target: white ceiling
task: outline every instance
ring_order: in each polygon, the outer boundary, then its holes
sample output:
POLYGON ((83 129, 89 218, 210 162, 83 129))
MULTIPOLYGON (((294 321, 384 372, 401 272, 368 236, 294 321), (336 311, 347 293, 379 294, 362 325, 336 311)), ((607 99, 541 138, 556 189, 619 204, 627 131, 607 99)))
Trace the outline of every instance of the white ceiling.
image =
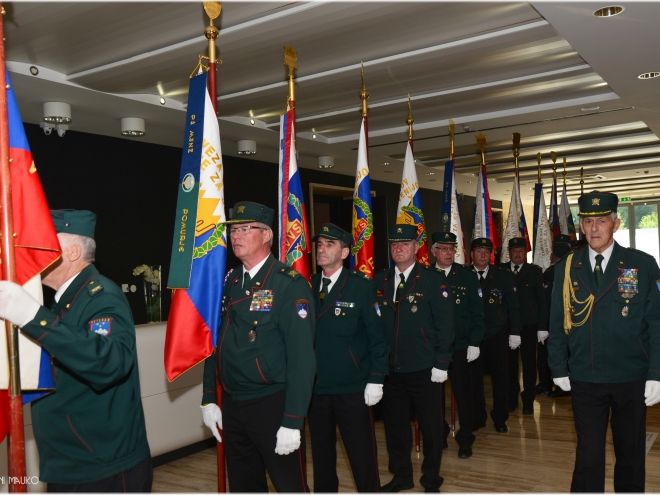
MULTIPOLYGON (((518 2, 316 2, 224 2, 219 24, 218 106, 224 154, 236 155, 236 140, 253 138, 258 144, 257 160, 277 162, 278 121, 287 97, 286 68, 283 64, 283 45, 292 45, 298 52, 296 101, 301 167, 315 168, 318 155, 335 156, 335 172, 354 176, 360 117, 360 62, 364 64, 369 100, 370 161, 373 179, 399 183, 406 140, 407 94, 412 98, 418 178, 422 187, 441 189, 444 163, 449 152, 448 119, 456 121, 456 160, 460 193, 475 195, 479 159, 474 136, 480 131, 488 136, 487 157, 492 198, 509 201, 513 175, 511 133, 522 134, 520 159, 523 201, 530 204, 537 175, 536 153, 542 152, 543 179, 548 184, 552 175, 550 152, 557 151, 560 177, 562 157, 567 157, 569 198, 574 201, 579 193, 579 169, 584 166, 585 188, 607 190, 635 198, 660 196, 660 79, 639 81, 639 73, 660 70, 656 54, 660 41, 658 3, 624 2, 625 12, 613 18, 596 18, 592 12, 608 3, 518 2)), ((200 2, 16 2, 5 4, 6 57, 24 122, 40 123, 44 101, 63 101, 72 104, 73 121, 69 129, 118 137, 121 117, 143 117, 147 123, 143 141, 181 147, 189 75, 208 45, 202 33, 208 22, 200 2), (39 75, 31 76, 29 66, 37 66, 39 75)))

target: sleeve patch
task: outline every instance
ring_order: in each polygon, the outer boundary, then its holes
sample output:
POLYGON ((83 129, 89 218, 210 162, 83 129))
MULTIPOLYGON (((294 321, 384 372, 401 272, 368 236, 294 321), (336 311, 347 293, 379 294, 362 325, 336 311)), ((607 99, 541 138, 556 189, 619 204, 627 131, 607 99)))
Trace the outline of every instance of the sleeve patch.
POLYGON ((103 336, 107 336, 111 331, 111 327, 113 318, 100 318, 98 319, 94 319, 89 322, 90 327, 90 331, 98 334, 103 336))
POLYGON ((301 319, 306 319, 308 315, 309 311, 309 304, 308 300, 300 299, 295 302, 296 311, 297 313, 301 319))

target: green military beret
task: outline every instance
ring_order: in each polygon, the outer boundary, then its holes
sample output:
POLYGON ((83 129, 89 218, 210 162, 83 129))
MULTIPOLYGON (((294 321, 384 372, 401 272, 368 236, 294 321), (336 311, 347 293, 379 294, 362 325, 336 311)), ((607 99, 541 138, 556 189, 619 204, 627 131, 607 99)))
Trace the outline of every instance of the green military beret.
POLYGON ((471 250, 472 250, 478 247, 483 247, 488 249, 492 249, 493 248, 493 244, 491 240, 487 238, 477 238, 472 241, 471 246, 471 250))
POLYGON ((517 237, 509 239, 508 246, 509 249, 522 247, 526 249, 527 245, 526 239, 523 237, 517 237))
POLYGON ((395 242, 417 240, 417 227, 412 225, 404 224, 396 224, 389 228, 388 234, 389 242, 395 242))
POLYGON ((84 210, 62 209, 64 210, 51 210, 50 212, 57 233, 63 233, 74 234, 94 238, 96 220, 96 216, 92 211, 84 210))
POLYGON ((313 243, 321 237, 333 240, 339 240, 344 242, 347 246, 351 247, 351 237, 350 233, 342 229, 336 225, 331 223, 325 223, 318 232, 312 239, 313 243))
POLYGON ((235 204, 232 218, 223 222, 229 224, 238 223, 260 222, 272 228, 272 224, 274 215, 274 210, 263 205, 253 202, 243 201, 235 204))
POLYGON ((618 203, 618 196, 615 194, 606 192, 592 191, 592 192, 581 195, 578 200, 579 204, 579 216, 583 217, 594 216, 605 216, 617 211, 618 203))
POLYGON ((436 232, 432 234, 432 240, 433 244, 437 243, 446 244, 457 244, 457 238, 455 234, 450 232, 436 232))

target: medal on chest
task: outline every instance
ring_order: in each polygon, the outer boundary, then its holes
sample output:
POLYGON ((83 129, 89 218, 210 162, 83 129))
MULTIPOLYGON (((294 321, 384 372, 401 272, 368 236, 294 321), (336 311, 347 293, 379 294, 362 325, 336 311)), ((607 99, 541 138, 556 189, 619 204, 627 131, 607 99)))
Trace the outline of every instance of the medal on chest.
POLYGON ((627 302, 638 293, 638 269, 634 268, 622 268, 620 277, 617 280, 618 291, 627 302))

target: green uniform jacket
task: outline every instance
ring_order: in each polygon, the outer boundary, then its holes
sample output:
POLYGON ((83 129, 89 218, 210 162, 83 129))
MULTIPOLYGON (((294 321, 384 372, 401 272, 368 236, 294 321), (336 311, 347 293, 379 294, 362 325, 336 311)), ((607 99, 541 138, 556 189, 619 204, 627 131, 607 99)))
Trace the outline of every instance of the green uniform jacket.
POLYGON ((226 392, 239 401, 261 397, 285 390, 285 403, 281 426, 293 429, 302 429, 310 401, 316 368, 314 353, 314 313, 312 294, 307 280, 294 270, 270 255, 254 278, 250 280, 249 287, 242 288, 243 268, 239 266, 228 274, 224 287, 222 320, 215 357, 208 358, 205 364, 203 403, 215 403, 214 362, 218 370, 218 377, 226 392))
POLYGON ((549 327, 549 317, 551 309, 551 299, 553 288, 556 263, 549 266, 543 273, 543 284, 545 295, 546 304, 548 309, 548 329, 549 327))
POLYGON ((399 373, 412 372, 434 367, 446 371, 452 359, 454 336, 453 317, 453 303, 449 298, 449 292, 444 274, 431 267, 427 267, 416 262, 405 283, 402 301, 394 303, 395 287, 394 268, 378 272, 374 280, 377 291, 377 298, 386 326, 390 355, 389 363, 393 371, 399 373))
POLYGON ((454 328, 455 334, 454 351, 465 349, 469 346, 478 347, 485 333, 483 306, 479 282, 470 270, 457 263, 453 263, 445 281, 450 288, 454 303, 454 328))
MULTIPOLYGON (((543 270, 538 266, 533 264, 525 263, 519 269, 518 275, 514 275, 514 282, 516 289, 516 293, 520 307, 520 315, 522 325, 538 325, 538 330, 547 330, 548 311, 543 284, 543 270)), ((510 269, 510 265, 508 262, 505 267, 510 269)))
MULTIPOLYGON (((654 258, 644 252, 622 247, 614 241, 614 247, 597 290, 589 258, 589 247, 575 252, 570 265, 570 287, 579 301, 584 301, 591 293, 594 297, 593 306, 589 317, 582 326, 573 326, 568 336, 564 330, 563 288, 567 258, 562 258, 556 265, 550 317, 550 334, 548 342, 549 362, 553 378, 570 376, 575 380, 594 383, 617 383, 635 381, 646 377, 650 380, 660 380, 660 294, 657 284, 660 280, 660 270, 654 258), (623 269, 637 269, 637 293, 630 297, 625 297, 618 291, 623 269)), ((585 305, 572 302, 574 312, 573 321, 579 323, 587 313, 578 315, 585 305)))
MULTIPOLYGON (((509 268, 498 265, 489 265, 486 281, 480 287, 482 292, 485 327, 485 333, 484 338, 489 338, 495 335, 508 323, 509 327, 509 335, 519 335, 522 327, 520 318, 519 305, 512 273, 509 268)), ((469 268, 479 284, 479 276, 475 267, 472 264, 469 268)))
POLYGON ((150 455, 140 390, 134 323, 129 305, 120 288, 106 277, 101 276, 92 264, 81 271, 62 295, 52 312, 42 306, 33 320, 22 328, 22 332, 34 340, 51 354, 56 386, 55 392, 34 402, 31 409, 34 434, 40 456, 40 481, 71 484, 96 481, 132 468, 150 455))
POLYGON ((315 343, 317 368, 317 376, 313 392, 319 394, 341 394, 352 393, 364 390, 367 383, 382 384, 388 371, 389 348, 386 342, 385 327, 377 301, 373 281, 361 273, 341 268, 341 273, 329 292, 322 307, 319 298, 319 293, 322 281, 322 273, 312 276, 312 283, 316 309, 316 339, 315 343))

